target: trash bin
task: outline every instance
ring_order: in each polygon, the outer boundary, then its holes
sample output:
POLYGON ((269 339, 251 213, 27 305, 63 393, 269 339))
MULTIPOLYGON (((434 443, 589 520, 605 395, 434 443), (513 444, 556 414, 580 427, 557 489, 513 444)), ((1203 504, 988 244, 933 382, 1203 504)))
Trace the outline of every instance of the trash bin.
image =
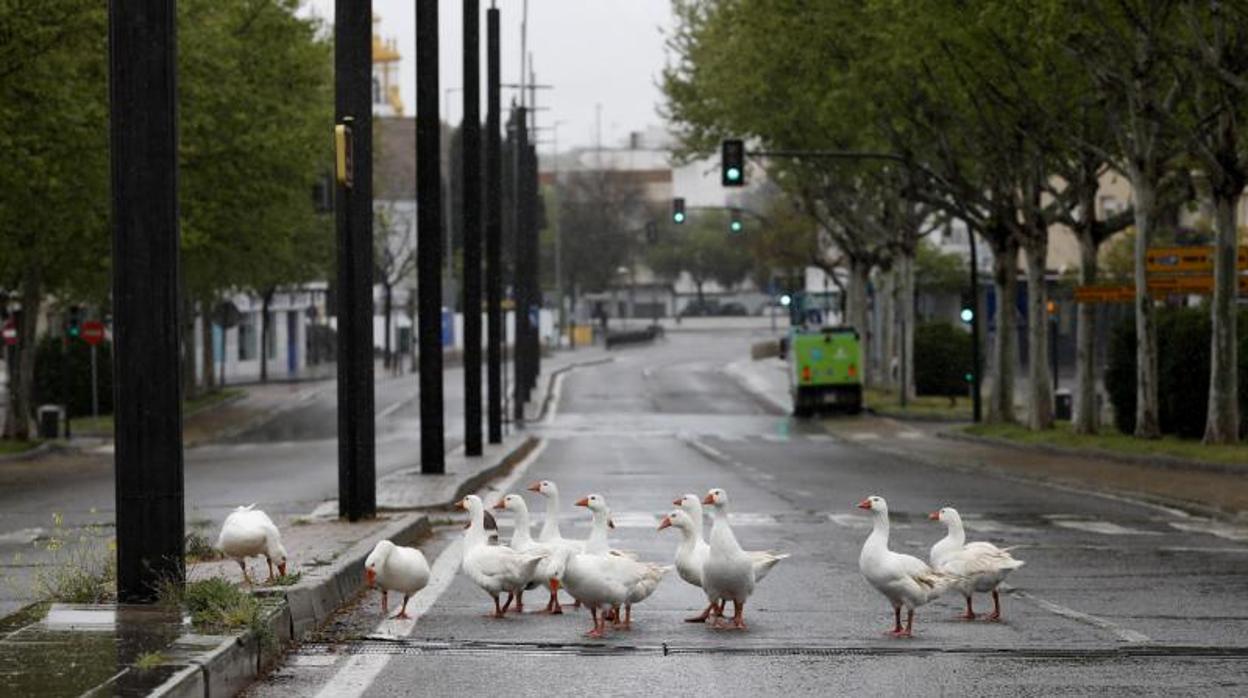
POLYGON ((42 405, 37 410, 37 416, 38 434, 41 439, 52 439, 59 438, 61 433, 61 426, 64 410, 60 405, 42 405))
POLYGON ((1059 420, 1071 421, 1073 411, 1072 404, 1072 396, 1069 390, 1065 389, 1059 389, 1055 395, 1055 418, 1059 420))

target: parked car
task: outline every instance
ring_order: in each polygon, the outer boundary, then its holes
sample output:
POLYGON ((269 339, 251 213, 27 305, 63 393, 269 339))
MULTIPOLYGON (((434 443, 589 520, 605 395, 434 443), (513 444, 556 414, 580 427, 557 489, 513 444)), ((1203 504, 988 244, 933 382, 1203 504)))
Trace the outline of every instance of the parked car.
POLYGON ((721 314, 718 302, 713 300, 701 301, 693 300, 682 309, 679 314, 683 317, 699 317, 712 316, 721 314))
POLYGON ((743 304, 735 302, 729 302, 720 306, 717 314, 723 316, 745 316, 749 314, 749 312, 743 304))

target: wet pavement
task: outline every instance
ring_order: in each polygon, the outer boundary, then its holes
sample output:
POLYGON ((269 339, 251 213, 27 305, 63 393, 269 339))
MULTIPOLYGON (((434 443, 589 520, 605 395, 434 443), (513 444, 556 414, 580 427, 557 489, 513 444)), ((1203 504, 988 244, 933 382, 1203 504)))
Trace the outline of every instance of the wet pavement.
MULTIPOLYGON (((543 451, 498 486, 516 492, 534 478, 556 479, 564 495, 564 536, 586 536, 588 517, 570 503, 590 491, 604 494, 614 511, 613 546, 638 552, 643 560, 670 562, 677 544, 674 532, 654 530, 673 497, 718 486, 730 493, 735 532, 746 549, 774 549, 791 553, 761 584, 746 609, 748 632, 721 632, 681 621, 704 603, 702 593, 670 573, 652 597, 634 609, 635 629, 595 642, 583 637, 591 622, 585 612, 486 620, 489 598, 458 572, 460 529, 448 525, 424 549, 435 569, 431 586, 415 598, 416 622, 380 620, 377 595, 370 595, 248 692, 252 696, 449 694, 522 695, 780 694, 823 695, 846 693, 1080 695, 1236 695, 1248 691, 1248 541, 1193 524, 1193 518, 1164 507, 962 469, 934 467, 904 455, 880 452, 814 423, 794 421, 741 387, 724 368, 747 353, 752 333, 672 333, 662 343, 615 352, 615 362, 569 373, 553 420, 531 430, 545 439, 543 451), (869 493, 887 497, 893 514, 892 549, 923 556, 944 531, 925 514, 945 504, 962 510, 970 537, 1012 546, 1027 564, 1010 578, 1002 623, 960 621, 961 599, 946 597, 918 611, 913 641, 885 637, 892 610, 858 573, 857 557, 870 523, 853 505, 869 493)), ((532 611, 544 604, 544 592, 526 599, 532 611)), ((538 520, 541 504, 529 499, 538 520)))

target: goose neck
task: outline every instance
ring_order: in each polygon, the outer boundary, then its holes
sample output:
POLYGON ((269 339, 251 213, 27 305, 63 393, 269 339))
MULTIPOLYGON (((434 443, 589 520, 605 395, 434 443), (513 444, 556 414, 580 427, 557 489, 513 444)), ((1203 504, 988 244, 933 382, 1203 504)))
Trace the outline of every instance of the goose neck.
POLYGON ((595 511, 593 515, 593 521, 590 535, 586 543, 585 552, 592 554, 602 554, 608 552, 608 533, 609 513, 601 511, 595 511))

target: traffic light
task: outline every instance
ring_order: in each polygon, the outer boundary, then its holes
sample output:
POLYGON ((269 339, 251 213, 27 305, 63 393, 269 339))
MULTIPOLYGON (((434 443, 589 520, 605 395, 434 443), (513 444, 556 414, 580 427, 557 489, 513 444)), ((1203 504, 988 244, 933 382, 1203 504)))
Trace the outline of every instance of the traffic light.
POLYGON ((729 227, 730 233, 734 235, 739 234, 743 231, 744 227, 741 215, 741 210, 736 208, 732 208, 729 227))
POLYGON ((65 331, 67 336, 71 338, 79 338, 81 331, 81 309, 77 306, 72 306, 68 311, 65 322, 65 331))
POLYGON ((963 323, 971 324, 974 319, 975 311, 975 306, 973 299, 969 293, 963 292, 961 298, 961 303, 960 318, 963 323))
POLYGON ((732 139, 722 141, 721 154, 721 185, 728 187, 739 187, 744 186, 745 149, 743 141, 738 139, 732 139))
POLYGON ((658 225, 653 221, 648 221, 645 226, 645 238, 647 243, 654 244, 658 242, 658 225))
POLYGON ((686 215, 685 212, 685 199, 682 197, 673 198, 673 208, 672 217, 673 223, 679 225, 684 223, 686 215))

